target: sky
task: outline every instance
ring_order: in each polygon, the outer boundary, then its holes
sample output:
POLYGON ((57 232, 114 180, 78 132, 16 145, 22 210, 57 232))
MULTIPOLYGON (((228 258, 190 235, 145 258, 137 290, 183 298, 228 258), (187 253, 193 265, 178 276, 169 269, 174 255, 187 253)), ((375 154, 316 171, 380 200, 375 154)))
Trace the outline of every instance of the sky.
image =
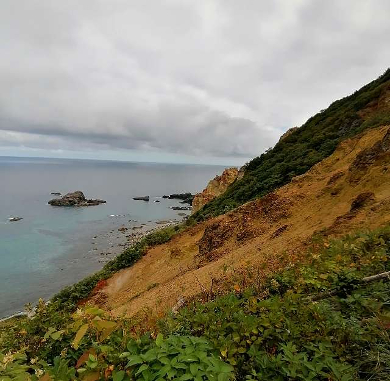
POLYGON ((312 115, 379 76, 390 66, 390 1, 386 0, 191 0, 72 0, 62 1, 40 0, 0 0, 0 156, 33 156, 208 164, 241 165, 274 145, 284 131, 294 126, 300 126, 312 115))

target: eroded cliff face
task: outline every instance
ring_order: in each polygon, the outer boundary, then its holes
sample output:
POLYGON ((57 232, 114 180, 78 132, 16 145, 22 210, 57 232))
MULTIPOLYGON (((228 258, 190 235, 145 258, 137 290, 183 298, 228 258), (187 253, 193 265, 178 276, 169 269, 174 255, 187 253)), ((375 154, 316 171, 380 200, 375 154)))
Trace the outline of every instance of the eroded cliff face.
POLYGON ((217 176, 209 182, 206 188, 200 193, 196 194, 192 203, 192 212, 194 213, 203 207, 207 203, 225 192, 229 185, 233 183, 241 174, 241 169, 240 172, 237 168, 233 167, 231 168, 225 169, 221 175, 217 176))
POLYGON ((89 300, 115 316, 156 316, 175 307, 181 301, 204 295, 205 290, 213 290, 216 295, 232 291, 236 284, 243 289, 255 281, 261 282, 272 274, 298 263, 313 243, 312 237, 323 237, 326 241, 331 238, 366 229, 375 229, 390 223, 390 125, 366 131, 357 137, 341 142, 333 154, 302 175, 293 178, 290 183, 265 196, 246 203, 224 215, 199 223, 176 235, 167 243, 153 247, 134 265, 115 274, 100 291, 89 300), (248 283, 237 283, 239 278, 248 283))

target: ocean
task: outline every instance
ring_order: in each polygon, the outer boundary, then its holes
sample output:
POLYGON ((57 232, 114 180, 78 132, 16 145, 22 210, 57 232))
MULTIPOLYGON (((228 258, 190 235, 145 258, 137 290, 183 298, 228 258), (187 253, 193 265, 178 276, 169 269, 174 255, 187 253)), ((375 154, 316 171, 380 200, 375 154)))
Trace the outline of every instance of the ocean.
POLYGON ((195 193, 201 191, 210 179, 223 171, 224 167, 217 166, 165 164, 83 160, 0 157, 0 318, 22 311, 26 303, 34 303, 40 298, 48 299, 63 288, 99 270, 105 264, 101 259, 105 252, 110 252, 116 243, 112 242, 120 226, 125 225, 130 227, 162 220, 180 220, 179 212, 169 208, 174 205, 181 205, 178 200, 169 200, 160 198, 166 194, 190 192, 195 193), (75 208, 52 207, 46 203, 53 197, 50 192, 59 192, 63 194, 77 190, 82 190, 87 198, 98 198, 106 200, 106 204, 95 206, 75 208), (132 200, 132 197, 150 195, 150 202, 132 200), (9 218, 17 216, 22 217, 20 221, 10 223, 9 218))

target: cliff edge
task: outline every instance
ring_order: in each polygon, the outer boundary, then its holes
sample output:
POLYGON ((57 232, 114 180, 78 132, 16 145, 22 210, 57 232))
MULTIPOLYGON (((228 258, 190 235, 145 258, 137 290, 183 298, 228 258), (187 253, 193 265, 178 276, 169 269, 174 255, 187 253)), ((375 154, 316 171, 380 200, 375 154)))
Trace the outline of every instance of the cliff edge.
POLYGON ((192 212, 194 213, 201 209, 204 205, 222 194, 227 190, 228 186, 232 184, 238 178, 242 178, 242 171, 234 167, 223 170, 222 174, 215 177, 214 179, 210 180, 206 188, 200 193, 196 194, 192 203, 192 212))

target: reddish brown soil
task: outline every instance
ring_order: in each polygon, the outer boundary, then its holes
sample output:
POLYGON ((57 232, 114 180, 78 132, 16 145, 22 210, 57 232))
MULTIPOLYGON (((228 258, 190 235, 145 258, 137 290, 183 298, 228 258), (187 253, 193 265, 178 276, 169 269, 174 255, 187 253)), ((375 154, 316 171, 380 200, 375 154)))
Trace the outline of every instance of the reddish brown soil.
POLYGON ((390 222, 390 126, 368 131, 364 135, 342 142, 333 155, 316 165, 304 175, 294 178, 291 183, 261 199, 250 202, 227 214, 200 224, 174 237, 169 243, 152 248, 140 261, 130 268, 122 270, 108 280, 107 285, 91 299, 116 315, 134 316, 143 312, 147 314, 160 313, 173 308, 180 300, 204 294, 226 281, 245 276, 248 282, 254 282, 299 260, 314 234, 337 236, 366 228, 375 228, 390 222))

